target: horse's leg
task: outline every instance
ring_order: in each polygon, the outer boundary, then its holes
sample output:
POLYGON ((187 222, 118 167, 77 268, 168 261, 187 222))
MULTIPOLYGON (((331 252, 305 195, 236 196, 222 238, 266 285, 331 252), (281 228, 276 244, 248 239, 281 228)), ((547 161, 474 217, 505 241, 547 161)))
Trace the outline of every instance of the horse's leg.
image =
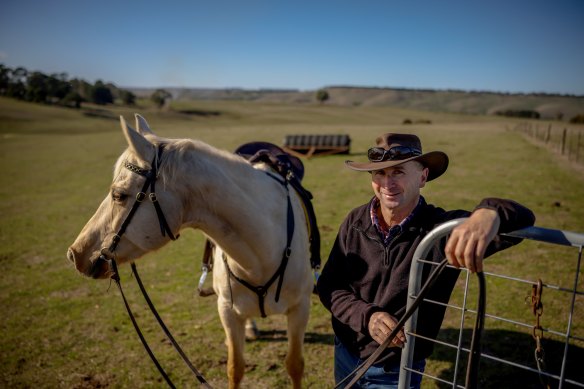
POLYGON ((309 310, 310 300, 305 300, 293 308, 288 311, 287 319, 288 351, 285 362, 288 373, 291 378, 294 389, 301 388, 302 378, 304 370, 303 345, 304 337, 309 316, 309 310))
POLYGON ((227 372, 229 383, 229 389, 238 389, 244 374, 245 365, 244 356, 243 358, 245 335, 245 320, 240 317, 230 308, 220 308, 219 311, 221 320, 226 336, 226 343, 228 350, 227 372))
POLYGON ((247 319, 245 323, 245 339, 249 341, 251 341, 256 340, 259 336, 259 331, 257 326, 255 320, 251 319, 247 319))

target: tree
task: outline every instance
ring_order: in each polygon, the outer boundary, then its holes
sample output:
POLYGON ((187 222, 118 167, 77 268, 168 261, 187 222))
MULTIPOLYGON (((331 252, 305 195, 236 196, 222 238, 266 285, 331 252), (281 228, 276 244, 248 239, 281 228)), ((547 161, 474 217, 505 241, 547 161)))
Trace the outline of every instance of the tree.
POLYGON ((156 105, 159 109, 163 107, 168 99, 172 98, 172 95, 167 91, 163 89, 158 89, 151 95, 151 99, 156 105))
POLYGON ((319 89, 316 93, 316 99, 322 104, 329 99, 329 92, 324 89, 319 89))
POLYGON ((77 93, 82 97, 84 101, 88 101, 90 100, 91 92, 93 88, 93 86, 84 80, 76 79, 72 79, 70 82, 73 91, 77 93))
POLYGON ((32 102, 43 103, 47 102, 48 92, 48 83, 47 76, 42 73, 36 71, 28 75, 28 81, 26 87, 26 95, 25 99, 32 102))
POLYGON ((26 91, 26 84, 28 75, 28 71, 22 67, 17 68, 9 71, 9 78, 10 78, 6 93, 6 96, 19 99, 25 99, 26 91))
POLYGON ((7 67, 2 64, 0 64, 0 95, 6 95, 7 91, 10 81, 11 70, 7 67))
POLYGON ((127 90, 120 89, 119 91, 120 99, 121 99, 123 104, 126 105, 131 106, 135 105, 136 97, 133 93, 127 90))
POLYGON ((49 76, 47 80, 48 96, 52 103, 57 103, 61 101, 71 92, 72 88, 71 84, 67 80, 67 73, 61 73, 59 74, 53 74, 49 76))
POLYGON ((81 104, 84 100, 82 96, 77 92, 72 90, 61 100, 61 104, 65 105, 66 106, 72 106, 75 108, 81 108, 81 104))
POLYGON ((91 101, 96 104, 100 105, 104 105, 113 103, 114 99, 111 91, 102 81, 98 80, 93 87, 91 91, 91 101))

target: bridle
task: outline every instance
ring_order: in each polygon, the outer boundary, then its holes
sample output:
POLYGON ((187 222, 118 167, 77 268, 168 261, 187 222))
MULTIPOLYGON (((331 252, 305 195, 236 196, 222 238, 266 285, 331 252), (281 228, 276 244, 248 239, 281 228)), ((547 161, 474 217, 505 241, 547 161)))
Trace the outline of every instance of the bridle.
MULTIPOLYGON (((172 240, 178 239, 179 233, 175 236, 170 228, 156 195, 155 186, 159 173, 164 145, 162 144, 157 147, 155 155, 149 170, 142 168, 127 161, 123 162, 124 167, 130 171, 146 178, 141 190, 136 196, 132 207, 116 234, 112 237, 112 241, 107 250, 111 255, 111 259, 106 256, 103 248, 100 257, 93 263, 93 269, 97 269, 105 261, 109 267, 111 277, 117 285, 129 316, 140 339, 148 354, 167 383, 171 388, 175 387, 168 375, 157 360, 142 333, 132 312, 122 289, 115 259, 115 251, 122 237, 140 205, 146 198, 146 193, 149 189, 149 198, 155 208, 160 226, 162 236, 167 236, 172 240)), ((181 357, 199 381, 203 387, 210 389, 212 388, 202 375, 192 364, 172 335, 158 313, 147 293, 137 271, 136 265, 133 261, 130 266, 145 299, 157 321, 181 357)))
MULTIPOLYGON (((163 149, 163 145, 159 145, 157 149, 150 170, 144 169, 127 161, 123 162, 124 167, 132 172, 142 176, 146 178, 141 190, 136 196, 134 203, 128 214, 116 234, 112 237, 112 241, 108 249, 109 253, 114 253, 122 237, 140 205, 146 198, 146 192, 150 186, 149 198, 155 208, 159 222, 162 236, 168 235, 171 240, 178 240, 179 234, 175 237, 172 232, 165 217, 159 202, 158 202, 155 189, 155 184, 158 177, 163 149)), ((98 258, 102 261, 104 256, 102 249, 102 255, 98 258)))

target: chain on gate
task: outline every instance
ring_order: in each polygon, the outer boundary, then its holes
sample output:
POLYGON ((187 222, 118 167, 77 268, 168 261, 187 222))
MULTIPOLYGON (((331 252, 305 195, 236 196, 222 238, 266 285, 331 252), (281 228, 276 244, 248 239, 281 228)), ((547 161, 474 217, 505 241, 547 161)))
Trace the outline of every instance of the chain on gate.
POLYGON ((546 371, 545 358, 545 353, 540 341, 543 339, 543 328, 540 323, 540 319, 543 313, 543 304, 542 300, 543 286, 543 282, 539 278, 537 283, 532 285, 531 304, 532 311, 535 317, 535 324, 532 331, 532 335, 536 343, 535 354, 535 360, 539 374, 540 380, 544 387, 548 389, 550 388, 548 376, 542 373, 546 371))

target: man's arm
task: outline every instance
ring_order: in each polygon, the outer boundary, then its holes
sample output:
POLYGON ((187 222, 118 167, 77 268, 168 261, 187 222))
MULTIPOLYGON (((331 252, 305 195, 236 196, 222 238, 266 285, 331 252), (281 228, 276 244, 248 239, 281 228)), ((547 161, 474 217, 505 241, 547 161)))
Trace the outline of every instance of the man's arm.
POLYGON ((515 201, 495 198, 488 198, 483 200, 475 210, 464 223, 453 229, 445 247, 445 254, 450 264, 457 267, 467 267, 471 272, 482 271, 482 263, 485 256, 519 242, 520 240, 509 241, 503 244, 497 234, 503 232, 508 232, 534 225, 535 219, 533 212, 515 201), (495 240, 496 244, 489 246, 495 240))
POLYGON ((453 229, 445 247, 445 253, 449 263, 457 268, 461 267, 465 267, 472 272, 482 272, 483 268, 482 264, 487 246, 494 238, 499 230, 500 222, 500 218, 496 210, 485 208, 481 208, 474 211, 468 219, 461 225, 453 229))

